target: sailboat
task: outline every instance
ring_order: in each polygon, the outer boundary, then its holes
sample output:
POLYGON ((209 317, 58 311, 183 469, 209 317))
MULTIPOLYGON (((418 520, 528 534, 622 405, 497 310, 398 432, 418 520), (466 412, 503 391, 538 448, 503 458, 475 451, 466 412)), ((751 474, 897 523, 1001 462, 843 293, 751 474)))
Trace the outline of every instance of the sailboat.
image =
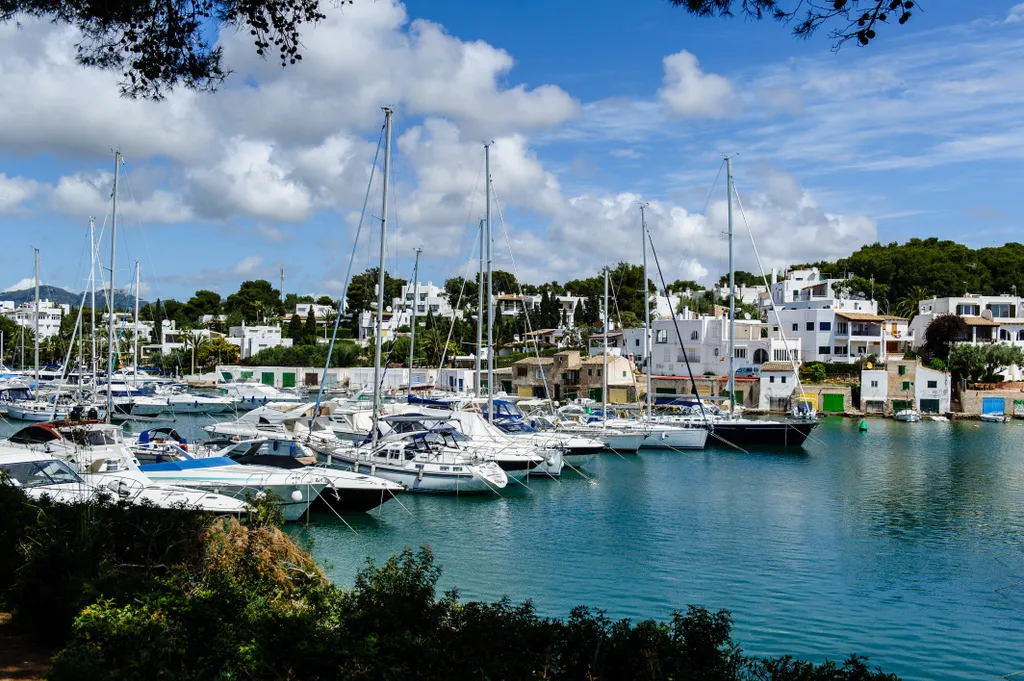
POLYGON ((744 447, 752 446, 801 447, 818 422, 805 420, 768 420, 744 418, 736 416, 734 400, 735 390, 735 271, 733 259, 733 199, 734 189, 731 157, 726 157, 728 202, 727 201, 729 280, 730 295, 729 304, 729 347, 728 351, 729 365, 728 390, 730 396, 728 413, 719 413, 706 404, 694 393, 701 415, 669 416, 656 417, 656 421, 668 423, 680 423, 699 426, 711 429, 716 438, 728 444, 744 447))
MULTIPOLYGON (((384 150, 382 188, 382 210, 380 220, 380 256, 378 266, 377 307, 375 338, 372 414, 372 423, 367 442, 357 446, 348 443, 326 444, 323 439, 309 441, 320 461, 328 466, 358 472, 362 471, 399 483, 409 491, 440 493, 490 492, 505 488, 509 478, 498 464, 453 447, 450 435, 434 431, 405 433, 385 442, 380 442, 381 376, 381 356, 385 284, 385 263, 391 154, 392 108, 384 107, 384 150)), ((318 414, 324 383, 322 379, 314 414, 318 414)))

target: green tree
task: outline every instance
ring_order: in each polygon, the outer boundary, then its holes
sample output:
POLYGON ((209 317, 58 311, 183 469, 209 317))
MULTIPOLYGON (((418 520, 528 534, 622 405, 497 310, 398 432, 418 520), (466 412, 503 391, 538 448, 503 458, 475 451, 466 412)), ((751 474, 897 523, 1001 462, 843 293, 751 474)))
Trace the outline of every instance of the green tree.
MULTIPOLYGON (((667 293, 672 294, 680 294, 699 291, 703 289, 697 282, 690 280, 677 280, 669 284, 668 283, 667 293)), ((727 274, 726 276, 726 283, 727 281, 727 274)))
POLYGON ((479 290, 479 284, 474 280, 468 280, 460 276, 446 279, 444 286, 445 296, 450 306, 454 309, 459 309, 464 311, 476 308, 478 302, 479 290))
POLYGON ((322 295, 316 300, 316 304, 324 306, 336 307, 336 303, 333 299, 326 295, 322 295))
POLYGON ((229 31, 244 31, 252 36, 256 52, 260 56, 275 55, 283 66, 301 61, 299 29, 326 18, 320 10, 320 0, 254 0, 247 2, 228 0, 170 0, 159 2, 148 0, 105 0, 101 2, 34 0, 4 0, 0 5, 0 23, 12 21, 22 14, 76 27, 85 37, 75 45, 79 64, 116 72, 122 76, 120 91, 126 97, 160 99, 177 86, 200 91, 215 91, 231 71, 223 63, 223 50, 217 43, 217 35, 229 31))
POLYGON ((916 4, 914 0, 836 0, 816 2, 803 2, 799 0, 668 0, 673 5, 682 8, 695 17, 731 17, 738 13, 749 19, 760 20, 767 17, 791 25, 795 37, 809 38, 821 27, 827 25, 834 26, 829 33, 835 50, 847 41, 853 40, 860 45, 866 45, 875 39, 877 30, 891 22, 903 25, 910 19, 916 4))
POLYGON ((313 307, 310 307, 306 319, 302 335, 302 340, 303 344, 315 345, 317 342, 317 327, 315 311, 313 307))
MULTIPOLYGON (((745 286, 748 287, 763 286, 764 282, 761 276, 746 271, 738 270, 734 272, 734 282, 737 287, 745 286)), ((719 287, 728 287, 729 275, 725 274, 720 277, 718 284, 719 287)), ((693 282, 684 282, 688 284, 693 282)))
POLYGON ((918 314, 921 301, 929 298, 930 295, 925 287, 919 285, 915 285, 907 289, 906 293, 900 299, 897 303, 894 309, 897 315, 911 319, 918 314))
POLYGON ((935 317, 928 325, 925 330, 925 353, 930 358, 936 358, 944 360, 950 358, 951 346, 957 341, 966 337, 967 326, 963 319, 953 314, 946 314, 935 317))
POLYGON ((258 323, 264 318, 281 310, 280 292, 271 285, 267 280, 261 280, 247 281, 243 282, 237 292, 230 295, 224 301, 223 308, 226 313, 237 312, 241 314, 246 323, 253 324, 258 323))
POLYGON ((287 337, 293 340, 293 345, 298 345, 302 344, 303 336, 303 326, 301 317, 298 313, 292 312, 287 331, 287 337))
POLYGON ((859 276, 853 276, 833 285, 833 289, 837 295, 844 295, 848 297, 859 297, 871 300, 883 300, 887 298, 889 287, 887 284, 875 281, 859 276))
MULTIPOLYGON (((361 273, 353 276, 347 290, 346 309, 357 323, 359 313, 376 309, 377 296, 376 289, 378 278, 378 270, 375 266, 361 273)), ((402 287, 406 285, 406 280, 393 277, 385 271, 384 303, 385 307, 391 305, 393 299, 400 296, 402 287)))

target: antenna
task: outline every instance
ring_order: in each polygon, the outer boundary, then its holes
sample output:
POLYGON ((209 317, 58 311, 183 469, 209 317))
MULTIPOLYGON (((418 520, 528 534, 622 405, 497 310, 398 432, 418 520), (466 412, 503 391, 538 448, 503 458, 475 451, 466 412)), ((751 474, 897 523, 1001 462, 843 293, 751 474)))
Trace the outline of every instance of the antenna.
POLYGON ((284 279, 285 267, 283 262, 279 263, 280 271, 280 292, 281 302, 284 303, 284 279))

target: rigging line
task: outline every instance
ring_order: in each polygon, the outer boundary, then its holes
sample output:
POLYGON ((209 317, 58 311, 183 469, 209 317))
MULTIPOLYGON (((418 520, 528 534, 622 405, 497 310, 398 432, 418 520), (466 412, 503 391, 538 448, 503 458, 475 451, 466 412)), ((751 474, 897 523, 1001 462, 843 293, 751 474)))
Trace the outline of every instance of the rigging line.
MULTIPOLYGON (((157 271, 150 246, 146 234, 146 230, 142 229, 141 221, 137 221, 137 225, 140 233, 149 263, 151 273, 155 275, 157 271)), ((131 197, 132 205, 138 207, 138 202, 134 195, 133 189, 130 180, 129 173, 125 167, 123 174, 131 197)), ((153 281, 154 290, 158 300, 163 297, 160 288, 159 282, 154 276, 153 281)), ((156 339, 155 342, 160 342, 160 339, 156 339)), ((137 213, 134 217, 138 218, 137 213)), ((150 338, 151 342, 155 340, 150 338)))
MULTIPOLYGON (((707 223, 707 210, 721 177, 722 171, 725 164, 724 158, 719 166, 718 172, 714 181, 709 191, 701 211, 701 214, 707 223)), ((683 258, 687 254, 692 252, 697 235, 697 230, 694 230, 690 237, 689 241, 683 250, 683 258)), ((681 257, 676 269, 675 275, 677 280, 682 271, 683 261, 681 257)))
MULTIPOLYGON (((533 331, 529 313, 526 309, 526 298, 518 272, 517 264, 510 243, 509 235, 504 218, 500 200, 492 179, 490 179, 490 186, 504 237, 507 249, 509 253, 513 272, 523 305, 523 314, 526 324, 524 335, 529 338, 533 331)), ((534 336, 533 348, 539 370, 541 366, 539 348, 539 340, 534 336)), ((542 371, 545 394, 549 400, 552 393, 548 384, 547 373, 542 371)), ((552 414, 554 414, 554 407, 552 402, 552 414)))
MULTIPOLYGON (((314 421, 319 415, 319 410, 336 339, 340 320, 343 315, 348 288, 356 255, 368 203, 384 134, 384 126, 382 126, 371 170, 363 206, 354 239, 346 273, 338 303, 334 326, 318 391, 312 418, 314 421)), ((353 310, 353 316, 359 313, 353 310)), ((382 313, 378 309, 378 314, 382 313)))
MULTIPOLYGON (((670 312, 676 334, 688 371, 690 375, 692 392, 696 399, 701 412, 702 418, 709 429, 709 433, 713 433, 713 423, 711 423, 704 409, 702 400, 699 395, 688 356, 678 324, 677 317, 672 305, 669 305, 670 312)), ((646 237, 651 246, 652 254, 662 287, 667 292, 667 287, 650 231, 648 228, 645 232, 646 237)), ((649 362, 649 372, 653 366, 653 362, 649 362)))
MULTIPOLYGON (((387 356, 384 361, 383 371, 381 373, 381 378, 377 388, 379 392, 383 392, 384 381, 387 371, 395 346, 395 341, 398 339, 396 334, 394 340, 392 340, 388 350, 387 356)), ((412 367, 410 364, 409 371, 409 385, 411 390, 412 380, 412 367)), ((375 339, 375 342, 382 342, 381 339, 375 339)), ((394 326, 394 317, 392 317, 392 326, 394 326)), ((413 300, 414 306, 419 301, 413 300)))
POLYGON ((747 222, 744 209, 737 190, 734 184, 734 192, 744 225, 746 227, 762 279, 769 293, 769 297, 779 331, 782 337, 786 354, 790 361, 796 376, 796 387, 799 391, 800 399, 803 400, 805 395, 799 375, 799 371, 795 359, 790 351, 789 342, 786 338, 784 328, 780 320, 776 303, 763 268, 759 253, 751 231, 747 222))
MULTIPOLYGON (((455 308, 453 308, 453 317, 449 325, 448 334, 444 345, 442 351, 438 368, 438 377, 447 357, 447 352, 453 333, 455 326, 455 312, 461 308, 461 303, 467 282, 468 283, 469 267, 472 262, 472 257, 468 257, 466 261, 466 277, 463 277, 463 282, 455 308)), ((471 247, 475 244, 476 238, 476 234, 480 233, 481 228, 478 225, 473 241, 470 242, 471 247)), ((414 299, 414 305, 419 304, 414 299)), ((482 313, 478 309, 478 316, 482 313)), ((435 321, 435 334, 437 321, 435 321)), ((482 280, 479 285, 483 285, 482 280)), ((479 390, 478 385, 475 389, 479 390)), ((479 348, 476 352, 479 353, 479 348)))

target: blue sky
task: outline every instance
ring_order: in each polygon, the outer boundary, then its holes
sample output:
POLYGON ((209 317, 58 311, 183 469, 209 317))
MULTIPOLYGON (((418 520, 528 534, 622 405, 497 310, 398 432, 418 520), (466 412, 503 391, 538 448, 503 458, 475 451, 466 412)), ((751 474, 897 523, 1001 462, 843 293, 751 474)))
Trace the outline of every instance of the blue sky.
MULTIPOLYGON (((735 154, 737 188, 765 267, 843 255, 866 243, 937 235, 980 247, 1018 240, 1022 214, 1017 198, 1024 170, 1024 6, 1006 2, 928 4, 905 26, 884 27, 871 47, 832 50, 826 32, 802 42, 777 23, 692 18, 662 2, 525 2, 495 6, 438 1, 355 2, 305 34, 306 57, 300 67, 284 69, 256 58, 244 35, 225 34, 221 40, 235 76, 215 96, 176 92, 160 104, 119 100, 115 75, 81 69, 69 58, 74 32, 40 23, 0 27, 0 272, 0 289, 31 276, 32 245, 42 249, 43 282, 80 289, 87 274, 87 216, 104 223, 115 146, 126 155, 116 281, 126 283, 135 258, 141 261, 145 296, 185 298, 199 287, 231 293, 244 278, 277 278, 279 262, 286 266, 286 291, 338 294, 341 287, 381 122, 380 105, 396 107, 388 270, 408 278, 414 246, 423 245, 422 279, 437 282, 470 268, 476 222, 482 215, 482 140, 494 140, 495 230, 495 260, 531 282, 589 276, 604 262, 639 259, 639 200, 650 202, 650 225, 669 278, 717 279, 724 269, 724 179, 712 191, 723 153, 735 154)), ((357 249, 356 271, 376 263, 375 224, 370 219, 357 249)), ((736 250, 740 268, 756 268, 742 220, 736 250)), ((373 215, 379 215, 379 184, 371 188, 373 215)))

